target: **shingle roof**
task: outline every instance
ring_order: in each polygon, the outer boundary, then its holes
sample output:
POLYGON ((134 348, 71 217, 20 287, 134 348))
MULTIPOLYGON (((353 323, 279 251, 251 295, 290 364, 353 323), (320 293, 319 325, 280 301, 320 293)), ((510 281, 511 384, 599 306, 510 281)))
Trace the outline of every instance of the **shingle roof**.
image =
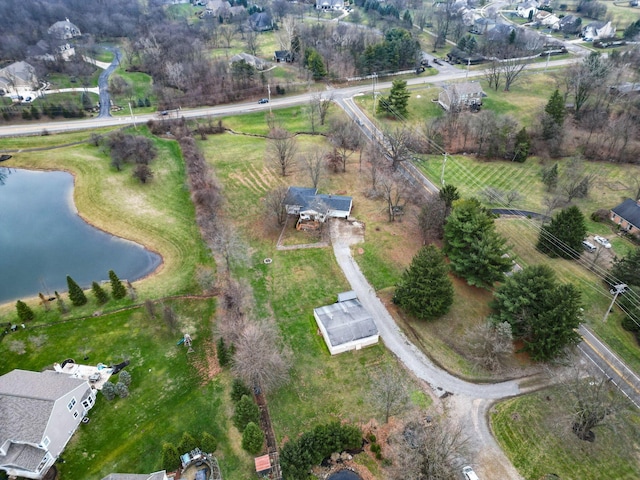
POLYGON ((166 471, 162 471, 157 472, 150 474, 130 474, 114 473, 110 474, 101 480, 162 480, 166 478, 166 471))
POLYGON ((475 94, 484 95, 484 92, 479 82, 462 82, 464 83, 459 83, 448 85, 443 88, 450 91, 455 95, 468 95, 475 94))
POLYGON ((612 211, 625 220, 630 223, 635 227, 640 228, 640 205, 634 200, 630 199, 626 199, 626 200, 612 209, 612 211))
POLYGON ((327 210, 350 211, 352 203, 352 197, 346 196, 326 194, 317 194, 317 190, 313 188, 301 187, 289 187, 284 203, 286 205, 301 207, 301 211, 312 209, 318 212, 326 213, 327 210))
POLYGON ((66 374, 47 370, 43 372, 35 372, 16 369, 0 377, 0 395, 8 395, 43 400, 56 400, 80 385, 86 383, 86 380, 72 378, 66 374))
POLYGON ((44 450, 28 445, 11 443, 5 456, 0 457, 3 465, 17 467, 32 471, 36 470, 46 453, 44 450))
POLYGON ((373 336, 378 333, 374 320, 357 299, 352 299, 314 309, 315 313, 327 332, 331 345, 334 347, 357 340, 373 336))

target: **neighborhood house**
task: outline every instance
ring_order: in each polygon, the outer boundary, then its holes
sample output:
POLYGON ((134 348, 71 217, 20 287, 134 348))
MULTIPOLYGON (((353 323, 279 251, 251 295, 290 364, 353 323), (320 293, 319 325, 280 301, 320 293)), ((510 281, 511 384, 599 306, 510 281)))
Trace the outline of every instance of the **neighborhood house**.
POLYGON ((322 222, 331 217, 338 218, 348 218, 351 212, 353 202, 352 197, 338 195, 324 194, 318 194, 316 188, 294 187, 289 187, 284 203, 287 214, 292 215, 298 215, 300 220, 308 220, 322 222))
POLYGON ((451 108, 460 109, 464 107, 477 108, 482 105, 482 98, 486 95, 482 89, 479 82, 466 82, 458 84, 453 84, 445 86, 438 96, 438 103, 448 112, 451 108))
POLYGON ((86 414, 94 405, 96 392, 86 380, 72 377, 68 374, 54 371, 35 372, 16 369, 0 377, 0 470, 4 470, 8 475, 32 479, 42 479, 61 453, 86 414))
POLYGON ((611 211, 611 220, 615 223, 620 226, 621 230, 635 235, 640 236, 640 199, 638 200, 626 199, 625 201, 615 207, 611 211))
POLYGON ((35 68, 25 61, 15 62, 0 70, 0 95, 8 95, 15 96, 20 95, 20 91, 29 91, 37 89, 38 83, 35 68))

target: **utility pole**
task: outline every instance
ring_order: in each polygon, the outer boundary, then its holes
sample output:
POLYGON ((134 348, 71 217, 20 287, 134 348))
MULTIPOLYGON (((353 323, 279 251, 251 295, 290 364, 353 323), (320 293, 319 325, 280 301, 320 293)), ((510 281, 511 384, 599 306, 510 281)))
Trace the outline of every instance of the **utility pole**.
POLYGON ((551 53, 550 49, 547 53, 547 58, 545 67, 544 72, 546 73, 549 63, 551 53))
POLYGON ((445 184, 444 176, 445 172, 445 168, 447 159, 447 153, 444 153, 443 156, 444 157, 443 160, 441 176, 441 185, 444 186, 445 184))
POLYGON ((469 72, 470 66, 470 57, 468 57, 467 67, 466 76, 465 78, 468 79, 469 72))
POLYGON ((373 72, 372 77, 372 84, 373 104, 373 115, 375 115, 376 109, 376 84, 377 76, 376 72, 373 72))
POLYGON ((614 304, 619 294, 623 293, 625 290, 627 286, 626 284, 619 284, 614 286, 611 290, 610 288, 610 293, 614 295, 614 296, 611 303, 609 307, 605 313, 603 320, 603 322, 606 322, 608 315, 613 307, 614 304))
POLYGON ((268 99, 270 115, 272 113, 271 106, 271 97, 270 84, 267 85, 268 89, 268 99))
POLYGON ((131 117, 134 127, 135 128, 137 129, 135 118, 133 114, 131 103, 132 102, 128 102, 128 104, 130 112, 131 117))

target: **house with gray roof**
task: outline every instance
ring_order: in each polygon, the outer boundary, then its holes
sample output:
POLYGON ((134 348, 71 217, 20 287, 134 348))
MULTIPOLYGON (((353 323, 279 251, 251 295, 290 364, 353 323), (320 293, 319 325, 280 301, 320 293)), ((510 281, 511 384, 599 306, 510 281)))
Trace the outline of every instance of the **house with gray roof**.
POLYGON ((610 217, 613 222, 620 226, 621 230, 628 232, 637 236, 640 236, 640 200, 626 199, 620 204, 610 210, 611 217, 610 217))
POLYGON ((94 406, 96 393, 87 380, 74 378, 64 373, 52 371, 35 372, 16 369, 0 377, 0 470, 4 470, 8 475, 32 479, 42 479, 61 453, 86 414, 94 406))
POLYGON ((284 202, 284 206, 288 215, 298 215, 301 220, 310 220, 323 222, 328 218, 348 218, 351 212, 353 204, 353 197, 339 195, 325 194, 318 194, 316 188, 296 187, 289 187, 284 202))
POLYGON ((19 95, 19 91, 29 90, 33 90, 37 89, 38 83, 35 68, 30 64, 24 61, 15 62, 0 70, 0 94, 19 95))
POLYGON ((248 21, 249 25, 252 29, 252 30, 260 32, 264 31, 268 31, 273 29, 273 20, 271 16, 268 12, 256 12, 249 16, 248 21))
POLYGON ((344 7, 344 0, 317 0, 316 5, 316 10, 342 10, 344 7))
POLYGON ((67 40, 76 37, 81 36, 81 31, 77 26, 70 22, 68 18, 64 19, 66 20, 55 22, 48 30, 48 34, 59 40, 67 40))
POLYGON ((249 54, 245 52, 241 52, 232 56, 230 59, 231 64, 238 62, 243 61, 252 66, 258 70, 263 70, 269 66, 269 62, 266 61, 258 57, 249 54))
POLYGON ((585 41, 589 41, 610 38, 614 38, 616 31, 616 27, 612 25, 611 21, 607 22, 598 21, 592 22, 585 26, 582 30, 582 35, 585 41))
POLYGON ((352 350, 357 350, 378 343, 379 334, 372 315, 361 305, 354 291, 342 293, 338 295, 338 302, 314 309, 314 317, 331 355, 337 354, 352 350))
POLYGON ((438 97, 438 103, 448 112, 451 108, 460 109, 464 107, 472 107, 476 108, 482 105, 482 98, 486 95, 478 81, 467 82, 452 84, 444 86, 438 97))

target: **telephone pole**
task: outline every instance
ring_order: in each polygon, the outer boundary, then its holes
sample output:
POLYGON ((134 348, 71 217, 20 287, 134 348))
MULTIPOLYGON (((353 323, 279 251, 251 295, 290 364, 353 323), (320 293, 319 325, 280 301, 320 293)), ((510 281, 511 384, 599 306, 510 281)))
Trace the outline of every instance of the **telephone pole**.
POLYGON ((612 309, 615 302, 619 294, 623 293, 625 290, 627 286, 626 284, 617 284, 619 285, 614 285, 612 289, 610 289, 610 293, 614 295, 611 303, 604 315, 603 322, 606 322, 608 315, 612 309))

